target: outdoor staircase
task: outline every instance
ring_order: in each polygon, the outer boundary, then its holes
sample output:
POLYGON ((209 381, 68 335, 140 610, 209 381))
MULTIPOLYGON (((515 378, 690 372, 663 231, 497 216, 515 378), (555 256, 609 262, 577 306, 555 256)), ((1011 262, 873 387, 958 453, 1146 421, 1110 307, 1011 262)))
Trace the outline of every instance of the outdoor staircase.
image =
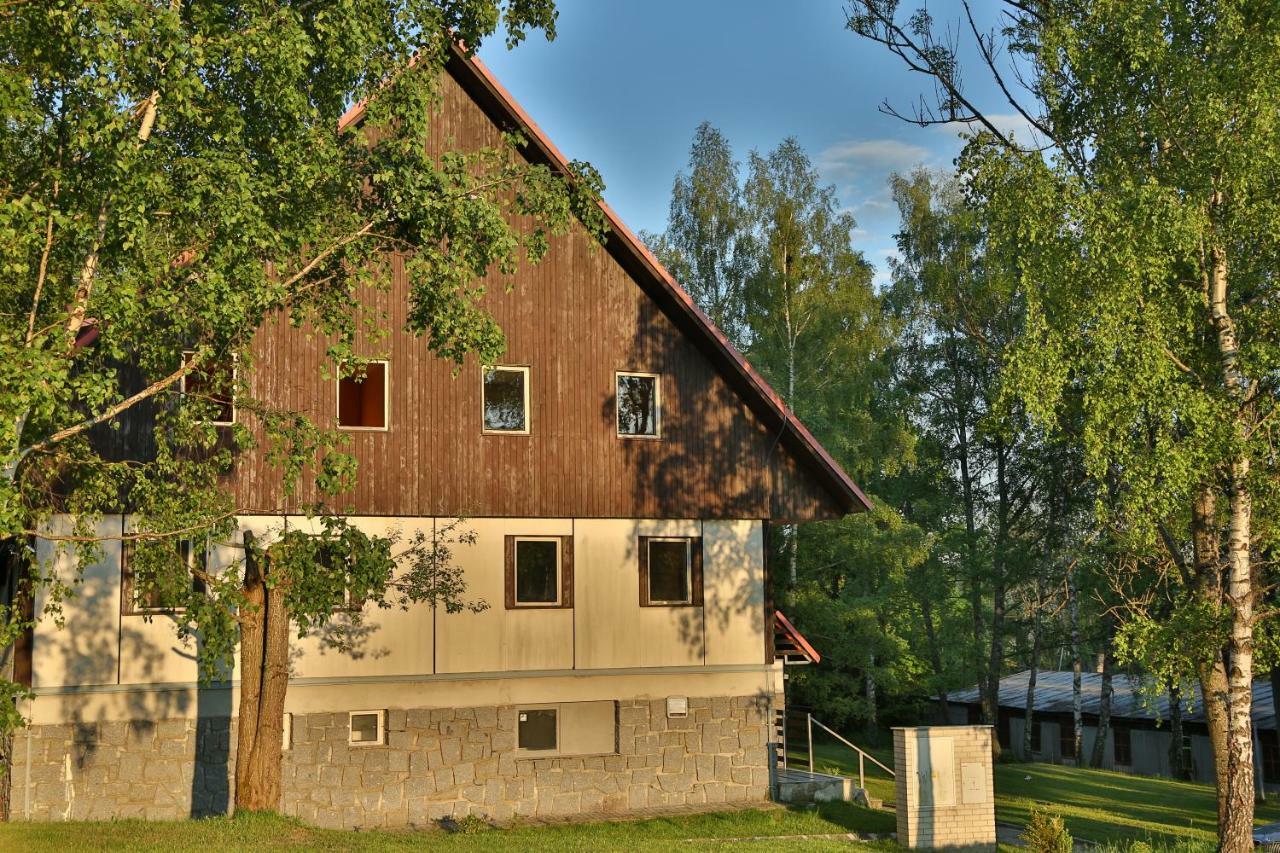
POLYGON ((774 722, 775 763, 777 784, 776 799, 785 803, 814 803, 840 801, 852 801, 871 808, 881 808, 884 802, 870 794, 866 787, 866 762, 870 761, 892 777, 894 771, 813 717, 807 709, 792 708, 776 710, 774 722), (836 774, 819 772, 814 767, 813 740, 814 725, 858 755, 858 778, 836 774))

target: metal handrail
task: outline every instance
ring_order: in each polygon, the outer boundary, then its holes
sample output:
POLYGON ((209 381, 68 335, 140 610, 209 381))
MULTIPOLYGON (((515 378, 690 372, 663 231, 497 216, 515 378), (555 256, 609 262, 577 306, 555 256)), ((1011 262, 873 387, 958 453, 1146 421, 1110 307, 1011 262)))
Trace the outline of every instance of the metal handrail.
POLYGON ((811 713, 806 715, 807 721, 809 772, 814 774, 813 727, 814 723, 858 754, 859 760, 859 787, 865 791, 865 760, 869 759, 874 764, 882 769, 892 777, 896 778, 896 773, 874 757, 852 743, 844 737, 813 717, 811 713))

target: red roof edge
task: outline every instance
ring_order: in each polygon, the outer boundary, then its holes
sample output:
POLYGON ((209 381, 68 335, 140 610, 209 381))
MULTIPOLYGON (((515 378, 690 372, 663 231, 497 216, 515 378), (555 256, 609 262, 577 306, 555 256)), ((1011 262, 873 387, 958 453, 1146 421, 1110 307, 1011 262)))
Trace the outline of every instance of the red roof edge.
MULTIPOLYGON (((619 235, 621 247, 628 252, 670 298, 674 307, 684 315, 760 402, 779 422, 779 431, 791 433, 816 470, 822 474, 830 491, 846 505, 846 511, 868 511, 872 508, 869 499, 791 411, 777 393, 695 303, 690 295, 617 215, 601 198, 598 203, 612 231, 619 235)), ((507 115, 530 139, 531 143, 553 167, 566 175, 569 171, 568 160, 478 57, 454 43, 454 60, 449 66, 466 70, 484 87, 507 115)), ((339 119, 339 129, 344 129, 359 121, 365 111, 365 101, 360 101, 339 119)))
POLYGON ((821 661, 821 656, 800 632, 794 626, 781 611, 774 610, 775 628, 785 634, 796 647, 800 649, 811 663, 816 664, 821 661))

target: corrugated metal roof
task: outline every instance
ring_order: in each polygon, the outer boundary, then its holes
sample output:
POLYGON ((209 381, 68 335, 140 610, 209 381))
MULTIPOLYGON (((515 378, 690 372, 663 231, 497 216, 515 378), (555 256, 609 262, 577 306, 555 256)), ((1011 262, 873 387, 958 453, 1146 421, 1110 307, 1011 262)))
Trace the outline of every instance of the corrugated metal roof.
MULTIPOLYGON (((1113 677, 1112 717, 1152 720, 1169 720, 1168 691, 1151 680, 1115 673, 1113 677)), ((1034 711, 1044 713, 1071 713, 1073 702, 1073 673, 1069 671, 1041 671, 1037 672, 1034 711)), ((1253 684, 1253 702, 1252 715, 1255 728, 1276 730, 1276 720, 1270 680, 1255 680, 1253 684)), ((1027 688, 1030 674, 1028 670, 1001 678, 999 689, 999 705, 1003 708, 1025 711, 1027 688)), ((1096 672, 1083 672, 1081 688, 1083 713, 1096 716, 1100 710, 1102 675, 1096 672)), ((1198 686, 1184 696, 1183 721, 1204 722, 1198 686)), ((977 687, 949 694, 949 701, 974 704, 980 702, 977 687)))

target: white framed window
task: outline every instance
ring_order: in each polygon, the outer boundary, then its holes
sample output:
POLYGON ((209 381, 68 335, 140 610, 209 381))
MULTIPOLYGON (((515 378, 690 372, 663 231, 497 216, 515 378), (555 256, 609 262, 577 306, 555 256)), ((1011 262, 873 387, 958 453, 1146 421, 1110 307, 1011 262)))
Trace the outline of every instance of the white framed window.
POLYGON ((624 438, 661 438, 661 379, 658 374, 620 371, 615 374, 616 394, 616 418, 617 436, 624 438))
POLYGON ((529 402, 529 390, 530 368, 526 366, 503 366, 482 367, 482 432, 489 434, 530 434, 529 402))
POLYGON ((285 751, 291 748, 293 741, 293 714, 287 712, 283 715, 282 734, 282 747, 285 751))
MULTIPOLYGON (((184 396, 189 395, 199 398, 213 407, 214 417, 207 422, 216 426, 230 426, 234 424, 236 415, 235 398, 235 388, 238 370, 238 358, 233 354, 230 365, 211 365, 207 363, 198 365, 179 379, 179 391, 184 396)), ((194 351, 187 350, 182 352, 183 366, 189 364, 195 355, 194 351)))
POLYGON ((352 430, 387 431, 389 422, 389 362, 385 360, 375 360, 365 363, 363 372, 352 376, 340 376, 337 380, 337 423, 339 429, 352 430))
POLYGON ((559 706, 537 706, 518 709, 517 715, 517 746, 520 751, 531 752, 558 752, 560 742, 559 721, 559 706))
POLYGON ((386 710, 369 710, 367 711, 352 711, 349 715, 349 743, 353 746, 373 746, 385 744, 386 735, 386 710))

